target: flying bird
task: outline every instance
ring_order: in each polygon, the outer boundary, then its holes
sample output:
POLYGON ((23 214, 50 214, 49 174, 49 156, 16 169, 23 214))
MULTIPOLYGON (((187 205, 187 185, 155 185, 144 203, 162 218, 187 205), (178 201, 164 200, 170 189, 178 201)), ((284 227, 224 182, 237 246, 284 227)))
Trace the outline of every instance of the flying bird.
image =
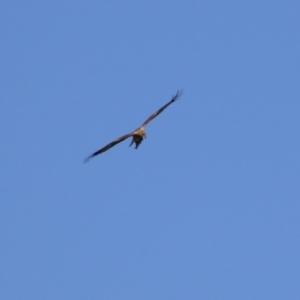
POLYGON ((138 149, 139 145, 140 145, 144 138, 146 138, 146 133, 145 128, 148 124, 150 122, 156 117, 171 104, 177 100, 182 94, 184 90, 178 90, 176 94, 172 96, 172 99, 166 104, 158 110, 151 115, 141 126, 132 132, 122 136, 116 139, 102 148, 95 152, 86 158, 84 160, 85 163, 89 161, 92 158, 108 150, 119 143, 132 136, 132 140, 129 146, 130 147, 134 142, 135 144, 135 149, 138 149))

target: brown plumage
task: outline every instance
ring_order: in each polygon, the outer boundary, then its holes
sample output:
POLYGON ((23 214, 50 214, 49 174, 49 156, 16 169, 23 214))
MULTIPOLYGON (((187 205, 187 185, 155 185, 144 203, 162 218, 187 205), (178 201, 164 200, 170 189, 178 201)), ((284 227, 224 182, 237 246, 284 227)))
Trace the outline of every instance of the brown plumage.
POLYGON ((148 124, 151 121, 156 117, 165 109, 172 103, 176 101, 182 94, 184 90, 178 90, 177 92, 167 104, 166 104, 150 116, 139 128, 132 132, 128 134, 122 136, 118 138, 102 148, 97 151, 93 153, 84 160, 85 163, 95 156, 100 154, 108 150, 119 143, 132 136, 132 140, 129 146, 131 146, 134 142, 135 144, 135 149, 138 149, 139 146, 143 140, 146 136, 145 128, 148 124))

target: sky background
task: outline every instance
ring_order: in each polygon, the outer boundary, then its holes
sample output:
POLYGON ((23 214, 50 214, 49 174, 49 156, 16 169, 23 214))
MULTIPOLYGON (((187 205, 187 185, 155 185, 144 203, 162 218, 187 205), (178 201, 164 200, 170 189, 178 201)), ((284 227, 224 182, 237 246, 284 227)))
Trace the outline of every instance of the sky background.
POLYGON ((5 1, 0 2, 0 134, 1 138, 0 265, 0 299, 27 299, 131 299, 229 299, 300 299, 300 141, 300 100, 300 2, 287 0, 171 1, 5 1), (148 136, 137 151, 129 147, 129 139, 83 165, 84 158, 121 135, 131 132, 156 110, 166 103, 178 89, 184 89, 184 95, 147 126, 148 136))

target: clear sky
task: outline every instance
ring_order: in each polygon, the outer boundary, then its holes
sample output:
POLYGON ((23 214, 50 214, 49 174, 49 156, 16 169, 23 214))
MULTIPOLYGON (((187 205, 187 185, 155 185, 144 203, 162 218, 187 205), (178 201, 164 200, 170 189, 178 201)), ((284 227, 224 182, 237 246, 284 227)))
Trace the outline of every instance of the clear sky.
POLYGON ((250 299, 300 299, 300 119, 300 2, 287 0, 171 1, 4 1, 0 5, 0 123, 1 148, 0 255, 0 299, 10 300, 73 299, 126 299, 214 299, 231 300, 250 299), (116 138, 135 129, 151 114, 167 102, 178 89, 184 89, 184 95, 147 126, 147 137, 138 150, 129 147, 129 139, 83 165, 83 159, 116 138))

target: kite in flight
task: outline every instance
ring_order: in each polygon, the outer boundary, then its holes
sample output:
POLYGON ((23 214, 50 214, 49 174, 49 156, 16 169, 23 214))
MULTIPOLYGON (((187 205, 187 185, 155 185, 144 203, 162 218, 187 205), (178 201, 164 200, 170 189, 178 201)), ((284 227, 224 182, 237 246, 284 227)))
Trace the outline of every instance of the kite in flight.
POLYGON ((129 146, 131 146, 134 142, 135 144, 135 149, 138 149, 139 146, 143 140, 146 136, 145 128, 148 124, 151 121, 157 116, 171 104, 177 100, 182 94, 184 90, 178 90, 176 94, 174 95, 170 101, 154 113, 138 128, 134 131, 118 138, 113 141, 99 150, 93 153, 84 160, 85 163, 89 161, 92 158, 108 150, 119 143, 132 136, 132 140, 129 146))

